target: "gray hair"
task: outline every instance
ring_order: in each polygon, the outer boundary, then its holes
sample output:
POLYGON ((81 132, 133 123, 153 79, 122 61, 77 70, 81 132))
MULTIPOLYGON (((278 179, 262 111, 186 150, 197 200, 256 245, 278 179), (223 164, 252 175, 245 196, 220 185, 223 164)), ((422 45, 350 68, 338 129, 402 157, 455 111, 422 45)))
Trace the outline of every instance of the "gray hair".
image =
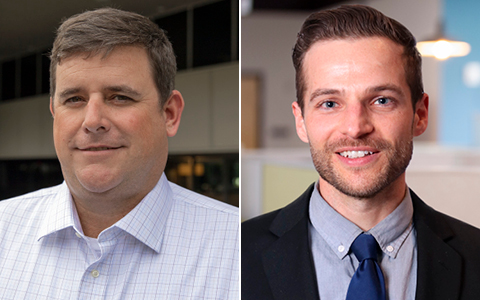
POLYGON ((58 29, 56 38, 54 42, 50 58, 50 94, 53 99, 56 86, 56 67, 62 60, 79 53, 86 53, 87 57, 103 53, 105 58, 116 47, 129 45, 142 47, 146 49, 149 59, 153 78, 160 96, 161 106, 165 103, 174 88, 174 83, 176 71, 176 61, 172 46, 163 30, 147 18, 138 14, 111 8, 103 8, 75 15, 64 21, 58 29))

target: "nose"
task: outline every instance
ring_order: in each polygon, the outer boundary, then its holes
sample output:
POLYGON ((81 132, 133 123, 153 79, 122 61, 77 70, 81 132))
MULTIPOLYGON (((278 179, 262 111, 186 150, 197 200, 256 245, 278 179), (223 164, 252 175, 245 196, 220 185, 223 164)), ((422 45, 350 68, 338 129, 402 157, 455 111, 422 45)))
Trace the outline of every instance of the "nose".
POLYGON ((110 122, 107 116, 107 112, 108 108, 104 102, 100 97, 96 98, 91 97, 85 107, 85 115, 83 123, 83 127, 86 133, 99 133, 106 132, 110 130, 110 122))
POLYGON ((342 133, 347 136, 353 139, 358 139, 364 136, 369 134, 373 131, 374 127, 367 107, 362 103, 354 103, 356 104, 351 104, 346 107, 342 124, 342 133))

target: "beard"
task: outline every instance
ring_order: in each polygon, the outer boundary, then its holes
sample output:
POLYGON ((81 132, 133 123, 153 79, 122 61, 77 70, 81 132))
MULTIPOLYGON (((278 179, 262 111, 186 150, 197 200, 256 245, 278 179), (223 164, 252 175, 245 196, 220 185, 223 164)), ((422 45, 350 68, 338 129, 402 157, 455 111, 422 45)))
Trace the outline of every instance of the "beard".
POLYGON ((321 178, 345 195, 355 198, 360 199, 372 198, 387 187, 404 173, 411 159, 413 151, 413 143, 412 139, 399 141, 393 144, 381 139, 365 138, 356 140, 346 139, 341 140, 328 144, 322 149, 314 149, 310 143, 311 153, 314 165, 321 178), (382 166, 378 172, 374 170, 364 174, 361 172, 370 167, 362 167, 352 168, 348 171, 355 177, 349 179, 342 175, 338 169, 336 169, 333 163, 333 155, 338 155, 334 150, 344 146, 348 147, 369 146, 374 148, 380 150, 387 159, 387 163, 382 166))

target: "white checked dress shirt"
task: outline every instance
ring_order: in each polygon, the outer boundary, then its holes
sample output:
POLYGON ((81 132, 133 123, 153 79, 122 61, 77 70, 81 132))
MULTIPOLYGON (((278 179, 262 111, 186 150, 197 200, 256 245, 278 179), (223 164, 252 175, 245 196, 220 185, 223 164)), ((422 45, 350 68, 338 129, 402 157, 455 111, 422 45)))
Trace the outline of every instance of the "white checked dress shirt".
POLYGON ((112 226, 104 230, 97 239, 90 239, 84 236, 69 190, 65 183, 55 187, 42 190, 8 200, 0 201, 0 299, 238 299, 238 260, 239 226, 238 209, 187 190, 167 181, 163 174, 156 187, 127 215, 112 226))

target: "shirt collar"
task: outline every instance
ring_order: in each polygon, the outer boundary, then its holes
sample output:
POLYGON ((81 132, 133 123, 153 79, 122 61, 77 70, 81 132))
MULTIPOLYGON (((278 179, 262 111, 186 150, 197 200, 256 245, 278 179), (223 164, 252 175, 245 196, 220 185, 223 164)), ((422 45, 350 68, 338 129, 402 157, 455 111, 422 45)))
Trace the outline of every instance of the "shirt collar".
MULTIPOLYGON (((118 228, 128 233, 158 253, 160 252, 162 240, 164 234, 168 216, 174 202, 173 193, 164 173, 153 189, 142 200, 139 204, 124 217, 109 228, 105 229, 98 237, 103 238, 107 236, 114 236, 118 235, 107 233, 114 227, 118 228)), ((73 227, 78 234, 83 234, 81 227, 71 194, 65 182, 63 182, 50 204, 38 233, 37 240, 51 234, 62 230, 69 227, 73 227)))
MULTIPOLYGON (((309 217, 314 229, 318 232, 337 256, 342 259, 348 254, 351 245, 358 235, 364 232, 359 227, 344 217, 336 211, 323 199, 318 190, 318 184, 316 184, 311 196, 309 207, 309 217)), ((398 207, 388 216, 369 231, 375 238, 379 244, 382 251, 393 258, 395 258, 403 243, 410 233, 412 229, 413 206, 410 195, 407 188, 406 195, 398 207)))
POLYGON ((164 173, 161 178, 154 188, 146 196, 138 205, 123 218, 113 225, 125 231, 158 253, 160 252, 162 241, 166 227, 168 216, 173 206, 174 201, 173 192, 164 173))
POLYGON ((398 205, 396 209, 368 232, 374 236, 383 252, 393 258, 397 256, 399 250, 406 239, 413 229, 413 204, 409 190, 407 187, 403 201, 398 205))
POLYGON ((47 204, 47 208, 45 213, 45 217, 39 227, 38 233, 35 239, 39 240, 46 236, 51 234, 62 230, 66 228, 74 226, 74 219, 72 214, 73 208, 73 200, 65 180, 58 188, 57 192, 53 198, 51 198, 51 202, 47 204))
POLYGON ((348 254, 350 246, 358 235, 363 232, 360 228, 337 212, 323 199, 318 190, 318 184, 316 184, 311 196, 309 207, 309 214, 310 220, 314 228, 332 249, 333 252, 341 259, 342 259, 348 254))

